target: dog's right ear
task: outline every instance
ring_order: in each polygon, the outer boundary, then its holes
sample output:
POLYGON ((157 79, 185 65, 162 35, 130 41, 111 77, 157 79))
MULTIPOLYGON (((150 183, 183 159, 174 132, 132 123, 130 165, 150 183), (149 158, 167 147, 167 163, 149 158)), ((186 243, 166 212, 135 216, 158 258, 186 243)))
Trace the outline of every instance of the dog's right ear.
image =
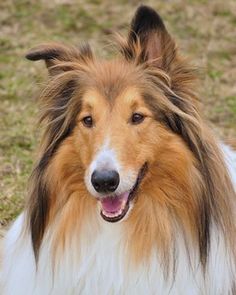
POLYGON ((156 11, 150 7, 141 5, 137 10, 132 20, 128 37, 127 44, 124 44, 122 50, 123 53, 127 59, 133 59, 137 57, 140 59, 140 62, 147 61, 152 62, 155 66, 160 68, 168 72, 172 62, 175 60, 176 56, 177 49, 174 41, 169 34, 166 28, 162 19, 156 11))
POLYGON ((33 48, 27 53, 25 57, 29 60, 34 61, 40 60, 44 60, 49 71, 50 75, 54 75, 64 71, 73 70, 70 66, 74 62, 83 60, 88 59, 92 59, 92 52, 88 44, 86 44, 80 48, 72 47, 68 47, 64 45, 59 43, 55 43, 51 42, 52 43, 45 43, 33 48), (60 67, 60 64, 65 65, 60 67))

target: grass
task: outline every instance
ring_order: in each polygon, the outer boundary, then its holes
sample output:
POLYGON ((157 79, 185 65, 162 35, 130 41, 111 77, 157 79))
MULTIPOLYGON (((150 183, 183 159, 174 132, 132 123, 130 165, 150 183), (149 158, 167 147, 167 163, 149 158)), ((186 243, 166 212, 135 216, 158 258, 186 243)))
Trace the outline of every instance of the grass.
MULTIPOLYGON (((24 55, 29 48, 39 43, 52 40, 68 42, 75 44, 87 39, 101 56, 109 55, 106 44, 102 41, 106 39, 105 32, 109 29, 126 31, 133 13, 139 2, 135 0, 130 1, 118 0, 112 3, 107 0, 100 1, 96 0, 54 0, 50 1, 42 0, 6 0, 0 2, 0 101, 0 224, 6 225, 19 214, 23 207, 26 193, 27 182, 36 154, 39 132, 36 121, 38 107, 36 98, 47 79, 47 72, 42 63, 32 63, 24 59, 24 55)), ((187 1, 180 0, 158 1, 150 0, 145 3, 156 8, 163 17, 170 32, 175 36, 180 47, 194 63, 200 67, 203 74, 199 89, 199 94, 204 106, 205 115, 214 125, 216 132, 221 136, 227 138, 236 136, 236 89, 235 85, 236 69, 236 49, 234 40, 236 40, 236 4, 235 0, 220 1, 192 0, 187 1)))

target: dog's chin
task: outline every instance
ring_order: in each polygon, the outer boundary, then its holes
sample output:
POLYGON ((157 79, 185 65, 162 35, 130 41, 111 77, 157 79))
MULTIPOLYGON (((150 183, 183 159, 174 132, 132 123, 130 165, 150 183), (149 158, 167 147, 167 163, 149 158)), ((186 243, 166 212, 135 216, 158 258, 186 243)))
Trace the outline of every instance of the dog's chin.
POLYGON ((109 196, 105 196, 99 199, 101 209, 100 214, 103 219, 108 222, 117 222, 123 220, 124 218, 132 208, 132 204, 138 193, 138 189, 146 173, 147 169, 147 163, 146 163, 140 168, 135 184, 130 190, 118 195, 109 196))

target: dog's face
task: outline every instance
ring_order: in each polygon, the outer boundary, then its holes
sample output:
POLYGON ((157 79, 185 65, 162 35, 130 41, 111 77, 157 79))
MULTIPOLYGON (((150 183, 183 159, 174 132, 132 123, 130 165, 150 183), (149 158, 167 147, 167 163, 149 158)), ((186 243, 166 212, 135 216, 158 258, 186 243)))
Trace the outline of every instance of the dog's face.
POLYGON ((152 157, 152 147, 147 143, 152 143, 154 133, 158 127, 149 108, 146 105, 139 91, 133 87, 123 88, 122 91, 112 98, 106 97, 97 90, 91 90, 84 94, 82 101, 82 108, 77 120, 77 125, 74 134, 75 141, 78 141, 80 157, 85 169, 84 181, 89 192, 100 201, 101 207, 101 215, 105 220, 113 222, 121 220, 128 212, 131 207, 132 200, 135 196, 136 191, 144 176, 148 163, 152 157))

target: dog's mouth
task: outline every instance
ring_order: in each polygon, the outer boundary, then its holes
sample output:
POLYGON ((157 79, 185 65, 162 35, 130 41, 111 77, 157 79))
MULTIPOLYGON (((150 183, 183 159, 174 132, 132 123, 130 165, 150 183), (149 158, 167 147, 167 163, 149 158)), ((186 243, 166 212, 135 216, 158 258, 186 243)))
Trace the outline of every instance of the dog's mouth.
POLYGON ((118 195, 104 197, 100 199, 101 209, 101 215, 104 220, 110 222, 117 222, 121 220, 125 217, 128 212, 130 208, 130 204, 136 196, 138 189, 146 173, 147 169, 147 163, 145 163, 141 168, 138 174, 135 184, 131 190, 118 195))

